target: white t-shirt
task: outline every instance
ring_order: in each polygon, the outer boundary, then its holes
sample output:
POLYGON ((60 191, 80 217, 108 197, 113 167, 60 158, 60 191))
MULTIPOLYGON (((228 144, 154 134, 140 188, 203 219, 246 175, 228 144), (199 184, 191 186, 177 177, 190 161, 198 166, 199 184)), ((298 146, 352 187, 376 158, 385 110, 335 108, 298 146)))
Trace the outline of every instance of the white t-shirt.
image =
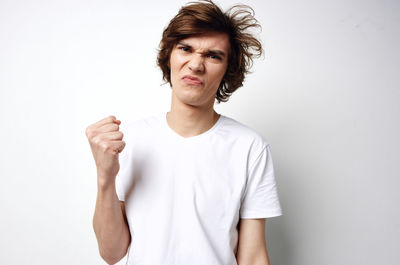
POLYGON ((237 226, 240 218, 267 218, 281 215, 281 209, 278 197, 269 145, 260 135, 248 127, 227 116, 222 115, 213 127, 200 135, 187 138, 182 137, 169 127, 165 112, 125 124, 121 124, 120 130, 124 133, 125 148, 120 154, 120 170, 116 179, 117 195, 121 201, 125 201, 126 213, 132 239, 128 254, 128 265, 237 265, 235 255, 237 250, 238 236, 237 226))

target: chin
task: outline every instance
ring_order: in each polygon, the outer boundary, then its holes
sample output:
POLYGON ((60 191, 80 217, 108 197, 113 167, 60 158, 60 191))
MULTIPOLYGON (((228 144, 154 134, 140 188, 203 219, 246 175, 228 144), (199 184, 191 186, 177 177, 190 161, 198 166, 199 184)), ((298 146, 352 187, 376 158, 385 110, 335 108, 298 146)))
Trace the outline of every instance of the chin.
POLYGON ((180 94, 182 95, 176 95, 177 99, 181 102, 188 105, 194 106, 198 106, 203 105, 204 102, 197 96, 193 95, 184 95, 180 94))
POLYGON ((198 106, 207 105, 207 101, 202 93, 198 93, 200 92, 199 88, 195 87, 187 86, 176 86, 174 87, 176 88, 172 87, 172 91, 175 95, 176 98, 181 102, 188 105, 194 106, 198 106))
POLYGON ((199 106, 200 104, 199 100, 195 99, 197 98, 192 98, 184 97, 183 98, 179 98, 180 101, 185 104, 195 106, 199 106))

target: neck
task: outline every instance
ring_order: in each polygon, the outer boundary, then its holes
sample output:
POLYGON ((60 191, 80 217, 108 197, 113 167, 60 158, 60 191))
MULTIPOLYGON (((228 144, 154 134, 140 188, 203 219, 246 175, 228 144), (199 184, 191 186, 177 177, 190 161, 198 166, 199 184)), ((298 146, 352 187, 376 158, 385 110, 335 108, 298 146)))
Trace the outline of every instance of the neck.
POLYGON ((203 133, 212 128, 218 120, 220 115, 214 111, 213 105, 209 106, 196 106, 185 104, 175 99, 172 94, 171 109, 167 114, 167 121, 169 126, 177 133, 185 138, 195 136, 203 133))

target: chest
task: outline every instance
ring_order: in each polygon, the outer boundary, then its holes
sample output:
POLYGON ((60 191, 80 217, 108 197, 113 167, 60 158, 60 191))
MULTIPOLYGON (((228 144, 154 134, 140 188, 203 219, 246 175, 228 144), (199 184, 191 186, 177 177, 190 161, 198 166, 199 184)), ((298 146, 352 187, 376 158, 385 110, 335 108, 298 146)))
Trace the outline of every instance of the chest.
POLYGON ((132 156, 133 169, 132 180, 134 184, 129 191, 133 214, 143 214, 139 210, 146 210, 147 215, 155 208, 159 215, 161 211, 166 216, 176 215, 186 222, 193 222, 202 218, 213 227, 224 226, 238 218, 239 211, 242 195, 246 185, 247 157, 246 153, 233 147, 224 147, 204 144, 200 147, 191 145, 176 146, 172 148, 168 146, 158 149, 147 149, 137 150, 136 155, 132 156), (145 209, 141 205, 146 205, 145 209))

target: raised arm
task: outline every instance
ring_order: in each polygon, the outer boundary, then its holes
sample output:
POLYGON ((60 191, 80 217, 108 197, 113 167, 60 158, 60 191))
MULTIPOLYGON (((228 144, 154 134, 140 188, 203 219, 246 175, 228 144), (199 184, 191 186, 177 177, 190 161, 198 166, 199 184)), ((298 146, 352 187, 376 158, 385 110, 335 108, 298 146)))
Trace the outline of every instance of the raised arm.
POLYGON ((129 229, 126 218, 124 205, 117 197, 115 185, 115 179, 120 167, 118 157, 119 153, 124 149, 126 142, 122 141, 123 135, 119 130, 120 121, 113 116, 110 116, 86 128, 86 135, 89 141, 97 169, 97 184, 98 190, 94 215, 93 220, 93 226, 96 236, 101 257, 109 264, 115 264, 125 256, 131 240, 129 229))

